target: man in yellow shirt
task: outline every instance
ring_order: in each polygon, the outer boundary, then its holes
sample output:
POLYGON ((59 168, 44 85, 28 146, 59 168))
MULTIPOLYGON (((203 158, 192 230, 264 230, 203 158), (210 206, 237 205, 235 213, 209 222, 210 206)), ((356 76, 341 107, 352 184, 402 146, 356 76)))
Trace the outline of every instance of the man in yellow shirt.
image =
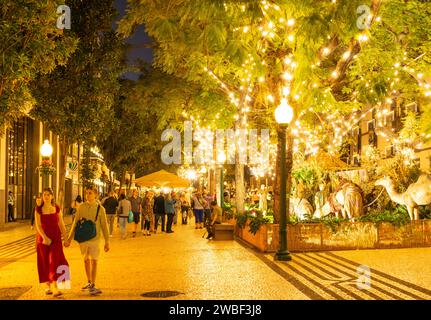
POLYGON ((97 271, 97 264, 100 254, 100 239, 102 233, 105 241, 104 251, 108 252, 110 248, 109 237, 109 232, 106 213, 104 207, 96 201, 98 192, 96 187, 90 187, 86 189, 86 202, 82 204, 78 209, 68 238, 63 245, 66 247, 70 246, 71 240, 74 238, 77 222, 83 218, 95 222, 96 226, 96 236, 89 240, 80 243, 80 249, 84 260, 86 273, 88 281, 88 284, 82 288, 83 291, 88 290, 92 296, 93 295, 101 294, 103 292, 95 286, 97 271))

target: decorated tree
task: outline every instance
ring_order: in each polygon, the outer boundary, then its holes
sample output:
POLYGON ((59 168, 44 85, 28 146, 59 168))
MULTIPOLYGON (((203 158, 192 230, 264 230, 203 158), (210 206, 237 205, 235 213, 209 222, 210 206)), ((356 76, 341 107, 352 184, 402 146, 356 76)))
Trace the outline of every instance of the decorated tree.
MULTIPOLYGON (((235 108, 229 116, 234 119, 236 129, 254 125, 261 127, 276 127, 278 137, 286 133, 274 124, 273 111, 282 102, 288 102, 294 109, 294 119, 287 132, 287 164, 281 164, 279 157, 276 162, 276 173, 280 165, 286 165, 288 174, 293 164, 292 153, 296 149, 312 155, 322 148, 332 154, 337 154, 352 126, 359 122, 365 113, 383 101, 390 103, 388 95, 395 94, 395 84, 410 77, 388 80, 388 75, 397 64, 393 59, 405 59, 398 66, 408 63, 418 63, 414 78, 427 79, 428 61, 423 54, 429 48, 429 28, 429 8, 426 4, 419 1, 404 2, 397 0, 384 1, 372 0, 364 10, 363 1, 226 1, 222 2, 206 1, 184 3, 183 1, 129 1, 128 14, 119 27, 120 33, 130 34, 135 26, 142 23, 155 42, 155 56, 154 65, 169 73, 213 91, 225 94, 235 108), (408 40, 403 34, 421 28, 408 40), (424 52, 415 53, 416 48, 423 48, 424 52), (391 30, 396 34, 392 37, 388 36, 391 30), (356 110, 362 110, 363 114, 357 115, 356 110), (362 14, 356 14, 362 6, 362 14)), ((239 210, 243 199, 243 168, 237 164, 236 182, 239 210)), ((427 97, 427 83, 422 82, 422 89, 408 81, 404 89, 399 86, 398 90, 411 97, 424 89, 427 97)), ((275 189, 276 193, 275 214, 277 219, 280 176, 276 177, 275 189)), ((292 177, 288 176, 288 193, 292 177)))

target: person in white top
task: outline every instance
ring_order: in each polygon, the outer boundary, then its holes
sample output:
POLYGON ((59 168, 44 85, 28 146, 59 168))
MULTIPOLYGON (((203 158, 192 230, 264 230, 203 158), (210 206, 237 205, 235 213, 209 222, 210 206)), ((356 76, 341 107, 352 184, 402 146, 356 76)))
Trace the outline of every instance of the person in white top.
POLYGON ((205 201, 202 196, 201 192, 197 191, 199 192, 196 192, 192 199, 192 205, 195 216, 195 229, 201 229, 203 228, 204 216, 204 211, 205 201))

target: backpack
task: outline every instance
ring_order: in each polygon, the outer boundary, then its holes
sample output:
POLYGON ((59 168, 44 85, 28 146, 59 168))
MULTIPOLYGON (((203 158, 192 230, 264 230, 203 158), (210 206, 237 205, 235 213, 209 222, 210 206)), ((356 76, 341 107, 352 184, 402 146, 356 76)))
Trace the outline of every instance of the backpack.
POLYGON ((100 206, 98 204, 95 222, 91 221, 93 220, 88 220, 84 218, 82 218, 78 221, 77 222, 74 236, 74 240, 78 242, 79 243, 83 242, 88 241, 96 237, 97 233, 96 224, 98 217, 100 206))

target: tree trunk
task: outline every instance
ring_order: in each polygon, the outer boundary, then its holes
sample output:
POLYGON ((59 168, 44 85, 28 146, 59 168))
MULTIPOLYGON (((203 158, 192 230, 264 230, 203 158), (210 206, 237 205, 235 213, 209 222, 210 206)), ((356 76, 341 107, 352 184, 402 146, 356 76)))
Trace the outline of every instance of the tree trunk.
POLYGON ((244 212, 245 187, 244 182, 244 165, 238 163, 240 157, 236 156, 235 172, 236 196, 236 204, 237 212, 240 214, 244 212))
MULTIPOLYGON (((236 206, 238 214, 242 214, 244 211, 245 189, 244 172, 244 164, 240 164, 240 155, 238 146, 238 142, 236 140, 235 163, 235 198, 236 206)), ((235 126, 235 130, 241 129, 239 122, 240 121, 236 121, 235 126)))
MULTIPOLYGON (((277 129, 277 133, 278 141, 281 134, 287 134, 286 141, 286 163, 282 164, 286 166, 286 198, 287 196, 286 204, 286 208, 287 216, 289 219, 289 200, 291 191, 292 183, 292 172, 291 174, 293 163, 293 138, 291 134, 289 128, 285 133, 279 126, 277 129)), ((281 158, 281 146, 279 142, 277 144, 276 175, 274 183, 274 203, 273 207, 274 215, 274 223, 279 223, 280 219, 280 191, 281 177, 278 173, 280 172, 281 158)))
POLYGON ((67 141, 68 140, 64 138, 60 140, 60 153, 59 176, 58 197, 58 204, 60 208, 64 208, 64 200, 65 196, 64 194, 65 190, 65 186, 67 157, 67 153, 69 145, 67 141))

